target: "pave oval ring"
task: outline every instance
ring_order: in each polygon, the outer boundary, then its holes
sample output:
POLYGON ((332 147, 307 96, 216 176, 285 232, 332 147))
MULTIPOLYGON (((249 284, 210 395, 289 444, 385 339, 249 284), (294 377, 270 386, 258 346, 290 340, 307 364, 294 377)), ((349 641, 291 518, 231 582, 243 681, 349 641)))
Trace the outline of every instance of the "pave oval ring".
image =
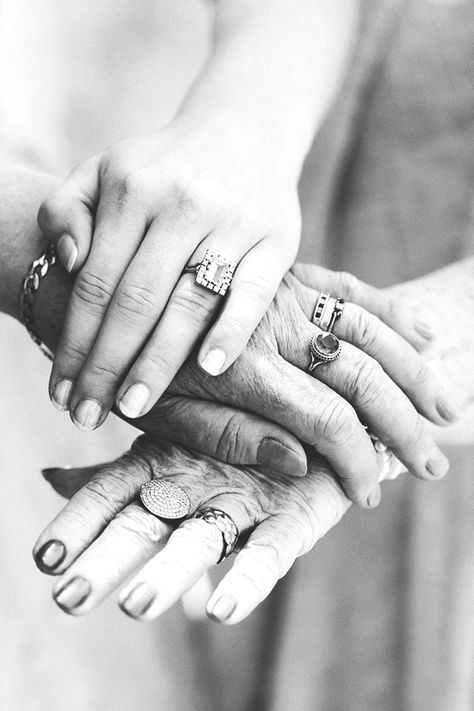
POLYGON ((221 532, 223 544, 221 555, 217 563, 221 562, 229 556, 234 551, 239 535, 239 531, 234 521, 229 515, 220 509, 210 508, 204 508, 197 511, 194 517, 196 519, 200 519, 211 525, 214 525, 221 532))
POLYGON ((329 332, 324 332, 312 337, 309 345, 310 355, 310 364, 307 372, 312 373, 317 366, 322 364, 329 363, 337 359, 341 352, 341 345, 338 338, 333 334, 329 332))
POLYGON ((331 333, 336 321, 343 315, 345 301, 341 298, 332 297, 328 292, 321 292, 318 297, 311 321, 323 331, 331 333))
POLYGON ((195 273, 195 283, 218 294, 224 296, 230 286, 237 264, 213 252, 209 249, 207 249, 203 258, 199 263, 185 267, 182 274, 189 273, 195 273))
POLYGON ((167 519, 181 519, 188 515, 190 508, 190 501, 186 492, 178 485, 170 480, 160 479, 154 479, 143 484, 140 490, 140 500, 144 507, 152 514, 160 518, 167 519))

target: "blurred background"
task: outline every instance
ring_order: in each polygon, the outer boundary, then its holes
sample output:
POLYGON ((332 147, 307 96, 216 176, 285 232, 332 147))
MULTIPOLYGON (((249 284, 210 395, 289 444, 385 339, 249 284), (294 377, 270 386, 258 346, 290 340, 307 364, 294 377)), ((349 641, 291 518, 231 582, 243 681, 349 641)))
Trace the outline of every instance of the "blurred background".
MULTIPOLYGON (((37 535, 63 504, 41 477, 40 468, 105 461, 124 452, 134 437, 134 430, 112 418, 97 433, 79 433, 66 416, 54 411, 47 396, 49 364, 19 325, 2 316, 0 439, 0 711, 264 711, 474 711, 474 549, 472 448, 451 451, 453 477, 430 488, 405 477, 394 483, 380 509, 370 514, 354 510, 281 584, 273 598, 241 626, 225 630, 200 619, 186 620, 179 605, 154 624, 139 624, 123 616, 112 599, 85 618, 70 618, 56 608, 50 597, 51 581, 36 570, 30 554, 37 535)), ((458 179, 472 195, 472 150, 474 56, 472 3, 467 0, 364 0, 364 6, 387 8, 380 31, 376 27, 368 50, 362 42, 360 54, 369 55, 373 46, 390 47, 384 29, 404 5, 411 8, 383 66, 376 57, 369 67, 378 83, 364 84, 354 62, 354 79, 347 100, 335 110, 332 134, 323 134, 319 149, 308 162, 302 189, 306 237, 322 232, 327 216, 315 204, 355 176, 351 155, 366 177, 341 205, 347 237, 332 262, 381 285, 431 270, 463 252, 443 253, 440 243, 464 221, 458 179), (407 217, 400 208, 421 195, 426 206, 407 217), (393 231, 393 259, 383 259, 392 246, 378 238, 388 224, 393 231), (340 138, 354 118, 360 123, 351 143, 340 138), (356 110, 360 97, 371 107, 370 116, 356 110), (382 202, 369 196, 382 186, 387 189, 382 202), (373 240, 365 250, 357 249, 358 241, 373 240), (469 73, 458 75, 456 66, 469 67, 469 73), (449 127, 453 137, 440 144, 449 127), (373 231, 367 236, 366 221, 372 221, 373 231), (339 139, 340 149, 329 154, 339 139)), ((44 171, 65 175, 75 164, 113 142, 154 128, 166 122, 209 51, 213 12, 212 1, 199 0, 0 0, 0 147, 4 154, 44 171)), ((315 255, 307 240, 304 256, 315 255)))

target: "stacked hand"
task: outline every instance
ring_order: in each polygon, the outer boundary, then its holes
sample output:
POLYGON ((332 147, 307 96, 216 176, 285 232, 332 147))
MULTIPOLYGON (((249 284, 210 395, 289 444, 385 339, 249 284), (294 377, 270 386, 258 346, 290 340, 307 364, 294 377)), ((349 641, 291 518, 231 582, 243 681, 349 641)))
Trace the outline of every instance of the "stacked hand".
MULTIPOLYGON (((289 478, 255 468, 230 466, 152 438, 141 438, 125 458, 101 468, 50 472, 48 477, 59 492, 73 499, 42 534, 35 548, 37 561, 43 571, 63 575, 55 587, 56 602, 65 610, 78 615, 90 609, 121 584, 137 567, 145 565, 120 593, 121 606, 132 616, 147 619, 155 618, 183 594, 221 556, 222 539, 213 527, 201 521, 187 521, 172 533, 173 527, 150 515, 135 501, 140 485, 151 477, 169 477, 187 491, 191 502, 191 513, 204 506, 219 508, 231 515, 241 531, 243 547, 229 573, 224 577, 209 602, 208 610, 214 618, 231 623, 241 620, 264 599, 279 578, 286 573, 295 558, 309 550, 342 516, 349 504, 328 463, 308 449, 309 470, 305 477, 289 478)), ((379 292, 350 278, 315 268, 298 265, 294 271, 307 284, 319 283, 321 287, 370 306, 407 337, 425 347, 435 369, 451 375, 460 357, 471 374, 474 355, 474 260, 466 260, 419 280, 379 292), (437 321, 441 301, 446 309, 446 326, 440 334, 437 321)), ((474 378, 465 375, 452 381, 454 394, 474 411, 474 378)), ((424 406, 424 412, 432 412, 440 402, 431 395, 424 406)), ((466 437, 465 417, 455 429, 455 436, 466 437)), ((428 371, 421 369, 421 385, 432 382, 428 371)), ((392 458, 389 474, 399 471, 398 463, 392 458)), ((326 366, 328 374, 337 364, 326 366)), ((386 328, 375 320, 382 333, 386 328)), ((185 370, 180 377, 186 382, 185 370)))

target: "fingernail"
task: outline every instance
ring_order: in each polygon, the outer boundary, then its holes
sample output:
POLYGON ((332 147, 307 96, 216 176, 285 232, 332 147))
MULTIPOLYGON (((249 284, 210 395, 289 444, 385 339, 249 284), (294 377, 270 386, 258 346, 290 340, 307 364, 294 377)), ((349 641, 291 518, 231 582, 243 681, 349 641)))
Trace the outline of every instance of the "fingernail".
POLYGON ((434 453, 429 459, 426 464, 426 469, 431 476, 435 478, 441 478, 446 475, 449 469, 449 461, 445 455, 436 447, 435 448, 434 453))
POLYGON ((65 234, 56 242, 56 249, 60 260, 66 271, 70 273, 73 269, 78 255, 78 250, 74 240, 69 234, 65 234))
POLYGON ((211 608, 207 610, 207 613, 210 618, 216 621, 221 622, 228 620, 235 610, 238 602, 230 595, 224 595, 217 599, 217 600, 211 608))
POLYGON ((224 350, 220 348, 214 348, 208 352, 201 362, 201 368, 208 373, 213 376, 217 376, 221 371, 224 365, 226 358, 226 354, 224 350))
POLYGON ((73 416, 74 421, 78 428, 84 431, 89 431, 94 429, 97 425, 101 415, 102 409, 98 402, 90 399, 85 399, 80 401, 74 411, 73 416))
POLYGON ((135 587, 124 599, 119 602, 120 608, 128 615, 134 618, 140 617, 146 613, 154 602, 156 594, 154 589, 149 586, 148 583, 142 582, 135 587))
POLYGON ((34 558, 38 568, 44 572, 50 572, 56 569, 63 561, 66 555, 66 550, 64 545, 61 541, 55 540, 51 540, 44 544, 35 555, 34 558))
POLYGON ((64 472, 66 470, 71 469, 71 465, 65 465, 61 467, 56 467, 46 468, 42 469, 41 472, 44 478, 49 482, 56 479, 56 475, 60 472, 64 472))
POLYGON ((150 397, 150 392, 146 385, 140 383, 130 386, 118 403, 119 409, 127 418, 136 418, 140 416, 146 405, 150 397))
POLYGON ((258 448, 257 457, 257 461, 259 465, 266 466, 274 469, 281 473, 296 476, 304 476, 307 471, 307 467, 306 463, 298 454, 278 440, 270 437, 267 437, 262 440, 258 448))
POLYGON ((439 414, 445 421, 449 422, 453 422, 459 419, 460 415, 458 405, 451 396, 447 393, 443 393, 437 404, 437 410, 439 414))
POLYGON ((367 499, 367 504, 369 508, 374 508, 378 506, 381 500, 381 488, 378 484, 370 493, 367 499))
POLYGON ((57 604, 66 612, 70 611, 78 607, 84 603, 91 592, 91 587, 89 582, 84 578, 77 576, 71 580, 57 592, 54 594, 54 598, 57 604))
POLYGON ((69 404, 69 400, 73 385, 72 381, 67 379, 63 379, 56 382, 52 392, 52 401, 54 406, 59 410, 65 412, 68 408, 69 404))
POLYGON ((427 340, 432 340, 434 335, 432 330, 430 326, 428 326, 425 322, 421 321, 416 321, 414 327, 416 332, 423 338, 427 340))

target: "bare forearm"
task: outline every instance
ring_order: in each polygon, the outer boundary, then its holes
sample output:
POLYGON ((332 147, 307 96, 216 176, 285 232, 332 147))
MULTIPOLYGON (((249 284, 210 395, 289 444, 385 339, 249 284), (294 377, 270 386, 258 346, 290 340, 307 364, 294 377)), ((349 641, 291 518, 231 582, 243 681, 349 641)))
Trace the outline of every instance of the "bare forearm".
POLYGON ((227 131, 245 127, 265 136, 271 146, 280 151, 288 162, 288 167, 299 171, 313 137, 324 118, 338 88, 350 53, 357 20, 358 0, 235 0, 217 0, 215 48, 180 110, 180 119, 216 120, 216 125, 227 131))

